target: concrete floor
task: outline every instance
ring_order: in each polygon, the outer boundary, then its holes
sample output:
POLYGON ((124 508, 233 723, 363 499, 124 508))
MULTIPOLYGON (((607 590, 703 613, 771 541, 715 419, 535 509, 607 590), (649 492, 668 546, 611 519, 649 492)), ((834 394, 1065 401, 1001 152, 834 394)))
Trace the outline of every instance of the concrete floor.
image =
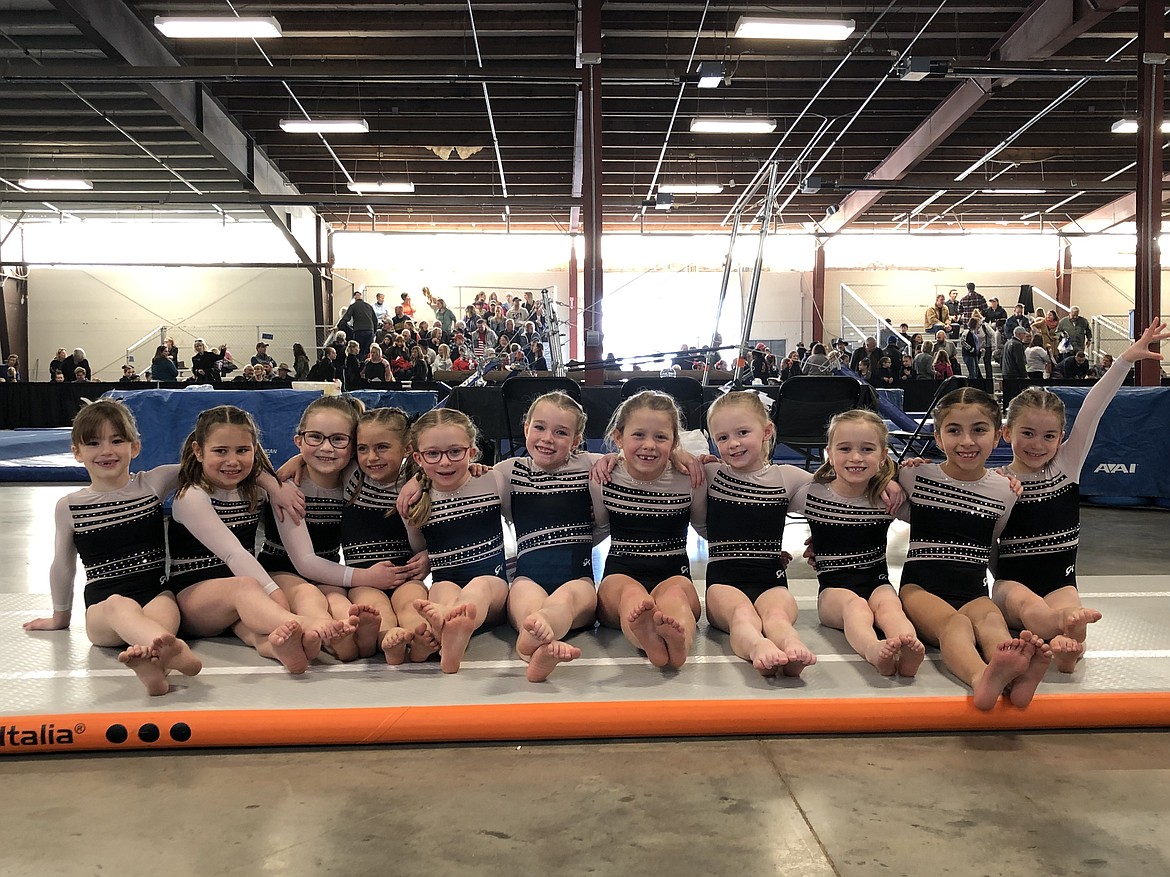
MULTIPOLYGON (((660 873, 678 877, 730 874, 835 875, 1158 875, 1170 875, 1170 749, 1165 732, 1118 732, 755 738, 488 745, 0 757, 0 875, 170 875, 339 874, 480 875, 660 873)), ((1083 508, 1083 574, 1165 574, 1169 557, 1166 512, 1083 508)), ((41 591, 47 559, 26 547, 41 539, 62 486, 4 486, 0 515, 0 553, 10 569, 0 591, 41 591)))

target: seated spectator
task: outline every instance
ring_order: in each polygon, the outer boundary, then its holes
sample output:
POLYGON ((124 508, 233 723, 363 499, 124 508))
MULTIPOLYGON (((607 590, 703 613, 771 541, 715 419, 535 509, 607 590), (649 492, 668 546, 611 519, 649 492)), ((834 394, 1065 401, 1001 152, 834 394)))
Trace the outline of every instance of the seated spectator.
POLYGON ((417 345, 412 348, 411 354, 409 378, 412 381, 429 381, 433 380, 433 373, 429 361, 426 356, 424 350, 417 345))
POLYGON ((471 371, 474 367, 472 361, 468 359, 461 350, 453 361, 452 366, 452 371, 471 371))
POLYGON ((442 343, 438 345, 437 356, 433 364, 434 371, 450 371, 454 369, 453 362, 451 358, 451 351, 449 345, 442 343))
POLYGON ((242 369, 240 374, 233 378, 233 382, 245 382, 250 383, 255 382, 256 378, 255 373, 255 367, 249 363, 242 369))
POLYGON ((50 381, 56 381, 56 375, 61 373, 68 358, 68 354, 64 348, 58 348, 57 352, 53 360, 50 361, 49 368, 50 381))
POLYGON ((79 383, 90 382, 90 379, 87 375, 85 368, 79 366, 74 371, 73 381, 79 383))
POLYGON ((823 344, 817 342, 812 345, 810 354, 803 364, 805 374, 811 376, 820 376, 827 375, 831 373, 830 361, 823 344))
POLYGON ((336 364, 338 362, 336 349, 332 346, 323 347, 322 355, 309 371, 308 380, 320 382, 332 382, 339 376, 337 371, 336 364))
POLYGON ((545 372, 550 371, 549 363, 544 353, 544 346, 542 342, 538 341, 534 341, 531 348, 531 357, 530 366, 531 370, 539 372, 545 372))
POLYGON ((188 382, 204 384, 218 384, 222 377, 219 364, 224 358, 227 345, 221 345, 218 352, 209 351, 203 339, 196 339, 194 343, 194 353, 191 364, 192 375, 188 382))
POLYGON ((913 357, 907 353, 903 353, 901 360, 901 368, 897 376, 897 381, 903 383, 914 380, 913 357))
POLYGON ((1083 380, 1088 379, 1089 375, 1090 365, 1084 350, 1077 350, 1074 356, 1065 358, 1061 363, 1061 369, 1065 379, 1076 380, 1083 380))
POLYGON ((282 362, 277 365, 276 369, 275 380, 292 383, 291 382, 293 378, 292 370, 287 363, 282 362))
POLYGON ((858 361, 854 370, 864 380, 868 381, 870 374, 870 360, 866 357, 864 357, 858 361))
POLYGON ((396 305, 391 320, 392 325, 395 331, 400 331, 403 327, 409 318, 404 312, 404 309, 402 305, 396 305))
POLYGON ((56 383, 61 383, 65 382, 65 377, 62 371, 58 370, 53 376, 53 381, 56 383))
POLYGON ((256 354, 252 356, 250 361, 252 365, 267 363, 271 363, 275 366, 275 361, 268 353, 268 344, 264 341, 260 341, 255 344, 256 354))
POLYGON ((136 374, 134 365, 130 363, 127 363, 122 366, 122 375, 119 380, 120 383, 126 383, 139 382, 141 378, 136 374))
POLYGON ((1027 377, 1032 380, 1040 380, 1051 376, 1055 363, 1045 344, 1044 336, 1038 332, 1032 336, 1031 344, 1025 352, 1025 356, 1027 372, 1027 377))
POLYGON ((893 386, 895 380, 895 376, 893 371, 892 360, 890 356, 884 355, 880 357, 878 366, 869 377, 870 384, 876 387, 889 387, 893 386))
POLYGON ((23 380, 20 370, 20 362, 18 354, 12 353, 6 358, 6 379, 10 382, 18 382, 23 380))
POLYGON ((363 376, 366 382, 387 383, 396 382, 388 362, 383 356, 381 348, 378 344, 371 344, 369 352, 369 357, 363 365, 363 376))
POLYGON ((150 366, 146 372, 149 380, 162 382, 173 382, 178 380, 178 369, 174 359, 165 345, 158 345, 150 366))
POLYGON ((936 380, 943 380, 952 377, 954 374, 950 358, 947 354, 945 347, 937 350, 934 360, 933 367, 936 380))
POLYGON ((780 370, 780 380, 783 381, 787 380, 791 377, 801 376, 804 372, 798 350, 792 350, 784 360, 780 370))
POLYGON ((1089 370, 1089 377, 1093 379, 1098 379, 1104 375, 1114 363, 1114 357, 1107 353, 1101 355, 1099 363, 1092 366, 1089 370))

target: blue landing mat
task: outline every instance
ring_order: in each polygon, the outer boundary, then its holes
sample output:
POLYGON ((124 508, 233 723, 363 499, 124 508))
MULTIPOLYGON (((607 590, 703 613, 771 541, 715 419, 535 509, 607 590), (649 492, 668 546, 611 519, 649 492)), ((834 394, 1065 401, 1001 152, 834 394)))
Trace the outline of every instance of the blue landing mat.
POLYGON ((70 428, 51 429, 25 429, 0 431, 0 482, 68 482, 88 480, 85 469, 76 463, 70 450, 70 428))

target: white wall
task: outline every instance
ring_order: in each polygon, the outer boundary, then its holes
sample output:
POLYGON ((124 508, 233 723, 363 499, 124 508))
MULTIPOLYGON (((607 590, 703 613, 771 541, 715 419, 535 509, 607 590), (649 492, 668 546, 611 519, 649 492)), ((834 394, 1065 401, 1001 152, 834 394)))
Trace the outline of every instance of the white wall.
MULTIPOLYGON (((212 346, 226 342, 237 360, 248 361, 261 332, 274 334, 270 355, 291 362, 291 344, 303 343, 313 359, 314 329, 311 276, 307 270, 291 268, 244 269, 222 268, 104 268, 66 269, 35 268, 29 273, 28 298, 30 377, 47 380, 48 364, 58 347, 84 347, 96 376, 110 381, 119 378, 127 347, 162 324, 168 327, 185 360, 190 362, 191 342, 201 336, 212 346)), ((139 351, 135 363, 139 371, 145 370, 156 345, 148 344, 139 351)))

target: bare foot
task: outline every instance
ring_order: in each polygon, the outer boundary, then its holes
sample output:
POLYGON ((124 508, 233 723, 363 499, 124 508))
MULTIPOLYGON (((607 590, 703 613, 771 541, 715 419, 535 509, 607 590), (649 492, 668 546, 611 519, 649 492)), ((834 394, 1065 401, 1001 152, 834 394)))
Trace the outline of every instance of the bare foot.
POLYGON ((422 622, 415 628, 409 649, 411 662, 422 663, 439 651, 439 640, 426 622, 422 622))
POLYGON ((386 663, 391 666, 402 664, 405 659, 407 646, 412 640, 415 634, 400 627, 394 627, 389 630, 381 640, 380 646, 385 656, 386 663))
POLYGON ((902 644, 899 654, 897 672, 899 676, 910 678, 915 676, 924 660, 925 654, 925 646, 917 637, 911 634, 903 634, 900 638, 902 644))
POLYGON ((799 677, 804 669, 815 664, 817 660, 815 656, 802 641, 795 637, 790 637, 777 644, 783 648, 788 659, 783 668, 784 675, 791 677, 799 677))
POLYGON ((412 607, 425 619, 437 641, 440 640, 447 612, 450 607, 444 606, 425 599, 417 599, 412 602, 412 607))
POLYGON ((1082 659, 1085 649, 1085 644, 1060 633, 1050 641, 1050 646, 1053 654, 1055 665, 1060 672, 1071 673, 1075 670, 1077 663, 1082 659))
POLYGON ((974 686, 973 697, 976 708, 986 711, 992 709, 1007 686, 1027 670, 1031 659, 1035 652, 1035 646, 1019 638, 1015 638, 998 644, 982 675, 974 686))
POLYGON ((902 642, 900 638, 889 638, 881 640, 877 640, 866 649, 866 653, 863 657, 883 676, 891 676, 895 675, 902 642))
POLYGON ((660 668, 667 666, 670 657, 666 645, 663 641, 654 622, 655 608, 653 600, 647 597, 631 610, 626 619, 630 631, 639 645, 653 665, 660 668))
POLYGON ((294 619, 286 622, 278 627, 269 634, 268 641, 273 650, 275 656, 290 673, 297 675, 305 673, 308 668, 310 661, 305 652, 303 641, 304 632, 299 622, 294 619))
POLYGON ((1030 638, 1029 643, 1034 649, 1027 670, 1013 681, 1009 696, 1011 703, 1018 708, 1026 707, 1032 700, 1037 688, 1053 659, 1053 653, 1051 647, 1038 637, 1025 630, 1021 632, 1021 639, 1030 638))
POLYGON ((355 628, 355 643, 359 657, 368 658, 375 654, 380 642, 380 613, 376 607, 366 604, 355 604, 350 607, 350 615, 346 622, 355 628))
POLYGON ((1087 625, 1100 620, 1103 615, 1100 611, 1081 606, 1083 607, 1068 607, 1060 611, 1061 618, 1059 624, 1061 633, 1071 639, 1081 643, 1085 642, 1087 631, 1087 625))
POLYGON ((546 618, 538 611, 529 615, 522 624, 518 637, 516 646, 518 654, 526 660, 542 645, 553 642, 555 638, 553 629, 546 618))
POLYGON ((559 663, 571 661, 581 656, 581 649, 560 641, 555 641, 541 645, 532 653, 526 674, 528 681, 533 682, 544 682, 559 663))
POLYGON ((656 632, 666 647, 668 658, 668 665, 677 670, 682 667, 688 655, 690 644, 687 640, 686 630, 678 620, 661 612, 656 611, 653 616, 654 627, 656 632))
POLYGON ((169 685, 166 678, 166 672, 148 646, 133 644, 119 654, 118 660, 133 670, 146 689, 149 695, 158 696, 166 694, 169 690, 169 685))
POLYGON ((788 662, 788 658, 785 652, 769 639, 761 638, 750 649, 750 659, 753 666, 762 676, 767 678, 774 677, 779 669, 788 662))
POLYGON ((449 609, 443 621, 440 639, 440 665, 443 672, 454 673, 458 671, 472 634, 476 628, 477 608, 472 604, 460 604, 449 609))
POLYGON ((160 665, 165 670, 176 670, 184 675, 191 676, 197 675, 202 670, 202 662, 191 650, 186 642, 168 633, 156 638, 152 641, 150 649, 155 654, 160 665))

